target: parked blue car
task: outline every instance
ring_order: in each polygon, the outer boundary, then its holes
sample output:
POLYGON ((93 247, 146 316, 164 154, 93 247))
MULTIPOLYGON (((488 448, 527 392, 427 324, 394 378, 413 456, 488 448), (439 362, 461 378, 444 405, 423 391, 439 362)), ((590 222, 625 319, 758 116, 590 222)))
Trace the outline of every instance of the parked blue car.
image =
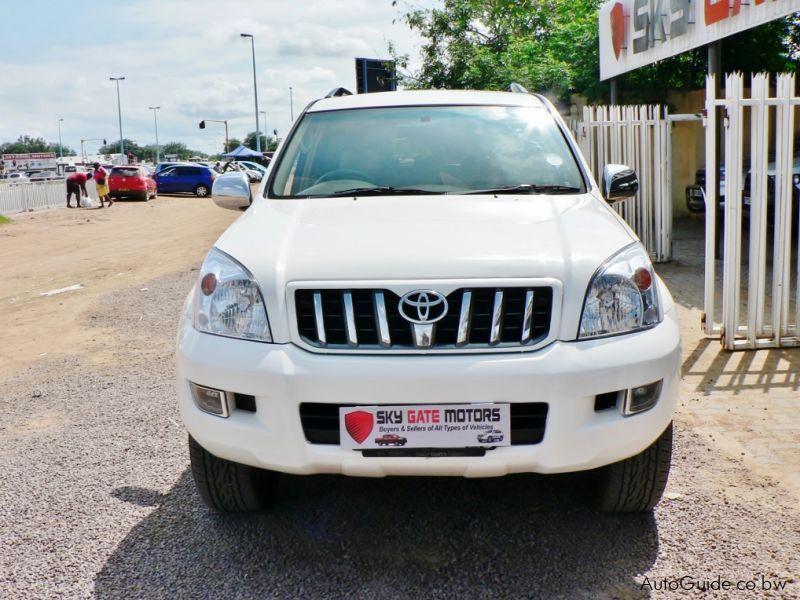
POLYGON ((164 169, 155 175, 159 193, 176 193, 185 192, 192 193, 199 197, 206 197, 210 195, 216 173, 209 167, 194 165, 179 164, 164 169))

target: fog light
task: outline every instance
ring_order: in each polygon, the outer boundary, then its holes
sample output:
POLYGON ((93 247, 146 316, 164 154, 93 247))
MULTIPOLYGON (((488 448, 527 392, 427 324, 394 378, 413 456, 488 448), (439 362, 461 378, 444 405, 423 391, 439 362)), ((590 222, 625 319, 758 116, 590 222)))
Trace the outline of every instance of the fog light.
POLYGON ((190 387, 195 404, 202 411, 221 417, 228 417, 229 413, 226 392, 197 385, 190 382, 190 387))
POLYGON ((632 388, 625 393, 622 405, 622 415, 628 416, 643 412, 653 407, 657 402, 659 398, 663 380, 649 384, 632 388))

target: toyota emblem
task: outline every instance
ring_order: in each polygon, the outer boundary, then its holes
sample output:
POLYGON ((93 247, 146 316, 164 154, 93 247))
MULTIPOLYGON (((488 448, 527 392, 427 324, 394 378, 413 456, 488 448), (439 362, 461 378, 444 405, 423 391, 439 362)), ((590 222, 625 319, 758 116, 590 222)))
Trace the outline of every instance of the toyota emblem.
POLYGON ((430 324, 435 323, 441 320, 446 316, 448 309, 448 303, 444 295, 432 290, 416 290, 406 294, 400 299, 399 306, 399 313, 408 321, 415 324, 430 324))

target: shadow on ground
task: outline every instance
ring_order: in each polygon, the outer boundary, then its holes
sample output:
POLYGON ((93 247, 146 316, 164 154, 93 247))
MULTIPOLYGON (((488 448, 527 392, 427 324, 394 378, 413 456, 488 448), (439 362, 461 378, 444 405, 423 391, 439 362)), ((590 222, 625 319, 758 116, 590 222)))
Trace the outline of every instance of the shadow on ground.
POLYGON ((586 478, 580 475, 550 476, 519 475, 496 479, 420 478, 361 479, 334 476, 286 477, 282 482, 280 498, 270 512, 260 515, 221 517, 206 510, 196 495, 191 475, 186 471, 167 495, 136 488, 119 488, 113 492, 118 500, 157 508, 124 538, 96 578, 97 598, 146 597, 462 597, 642 597, 634 576, 651 568, 658 551, 658 532, 653 515, 605 515, 585 507, 578 496, 585 492, 586 478))
POLYGON ((772 349, 755 352, 731 352, 722 348, 719 341, 702 337, 683 362, 682 375, 685 380, 696 385, 696 391, 701 393, 724 392, 737 395, 750 391, 759 391, 766 393, 772 390, 783 389, 800 390, 800 353, 795 349, 772 349))

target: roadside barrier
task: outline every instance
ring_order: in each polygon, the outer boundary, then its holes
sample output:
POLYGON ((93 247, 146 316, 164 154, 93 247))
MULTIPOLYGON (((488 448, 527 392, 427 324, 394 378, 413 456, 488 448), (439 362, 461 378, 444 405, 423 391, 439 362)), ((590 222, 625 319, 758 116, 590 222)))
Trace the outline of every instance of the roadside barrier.
MULTIPOLYGON (((64 179, 54 181, 11 183, 0 183, 0 214, 6 215, 34 209, 65 207, 66 185, 64 179)), ((89 182, 86 189, 95 197, 93 182, 89 182)))

